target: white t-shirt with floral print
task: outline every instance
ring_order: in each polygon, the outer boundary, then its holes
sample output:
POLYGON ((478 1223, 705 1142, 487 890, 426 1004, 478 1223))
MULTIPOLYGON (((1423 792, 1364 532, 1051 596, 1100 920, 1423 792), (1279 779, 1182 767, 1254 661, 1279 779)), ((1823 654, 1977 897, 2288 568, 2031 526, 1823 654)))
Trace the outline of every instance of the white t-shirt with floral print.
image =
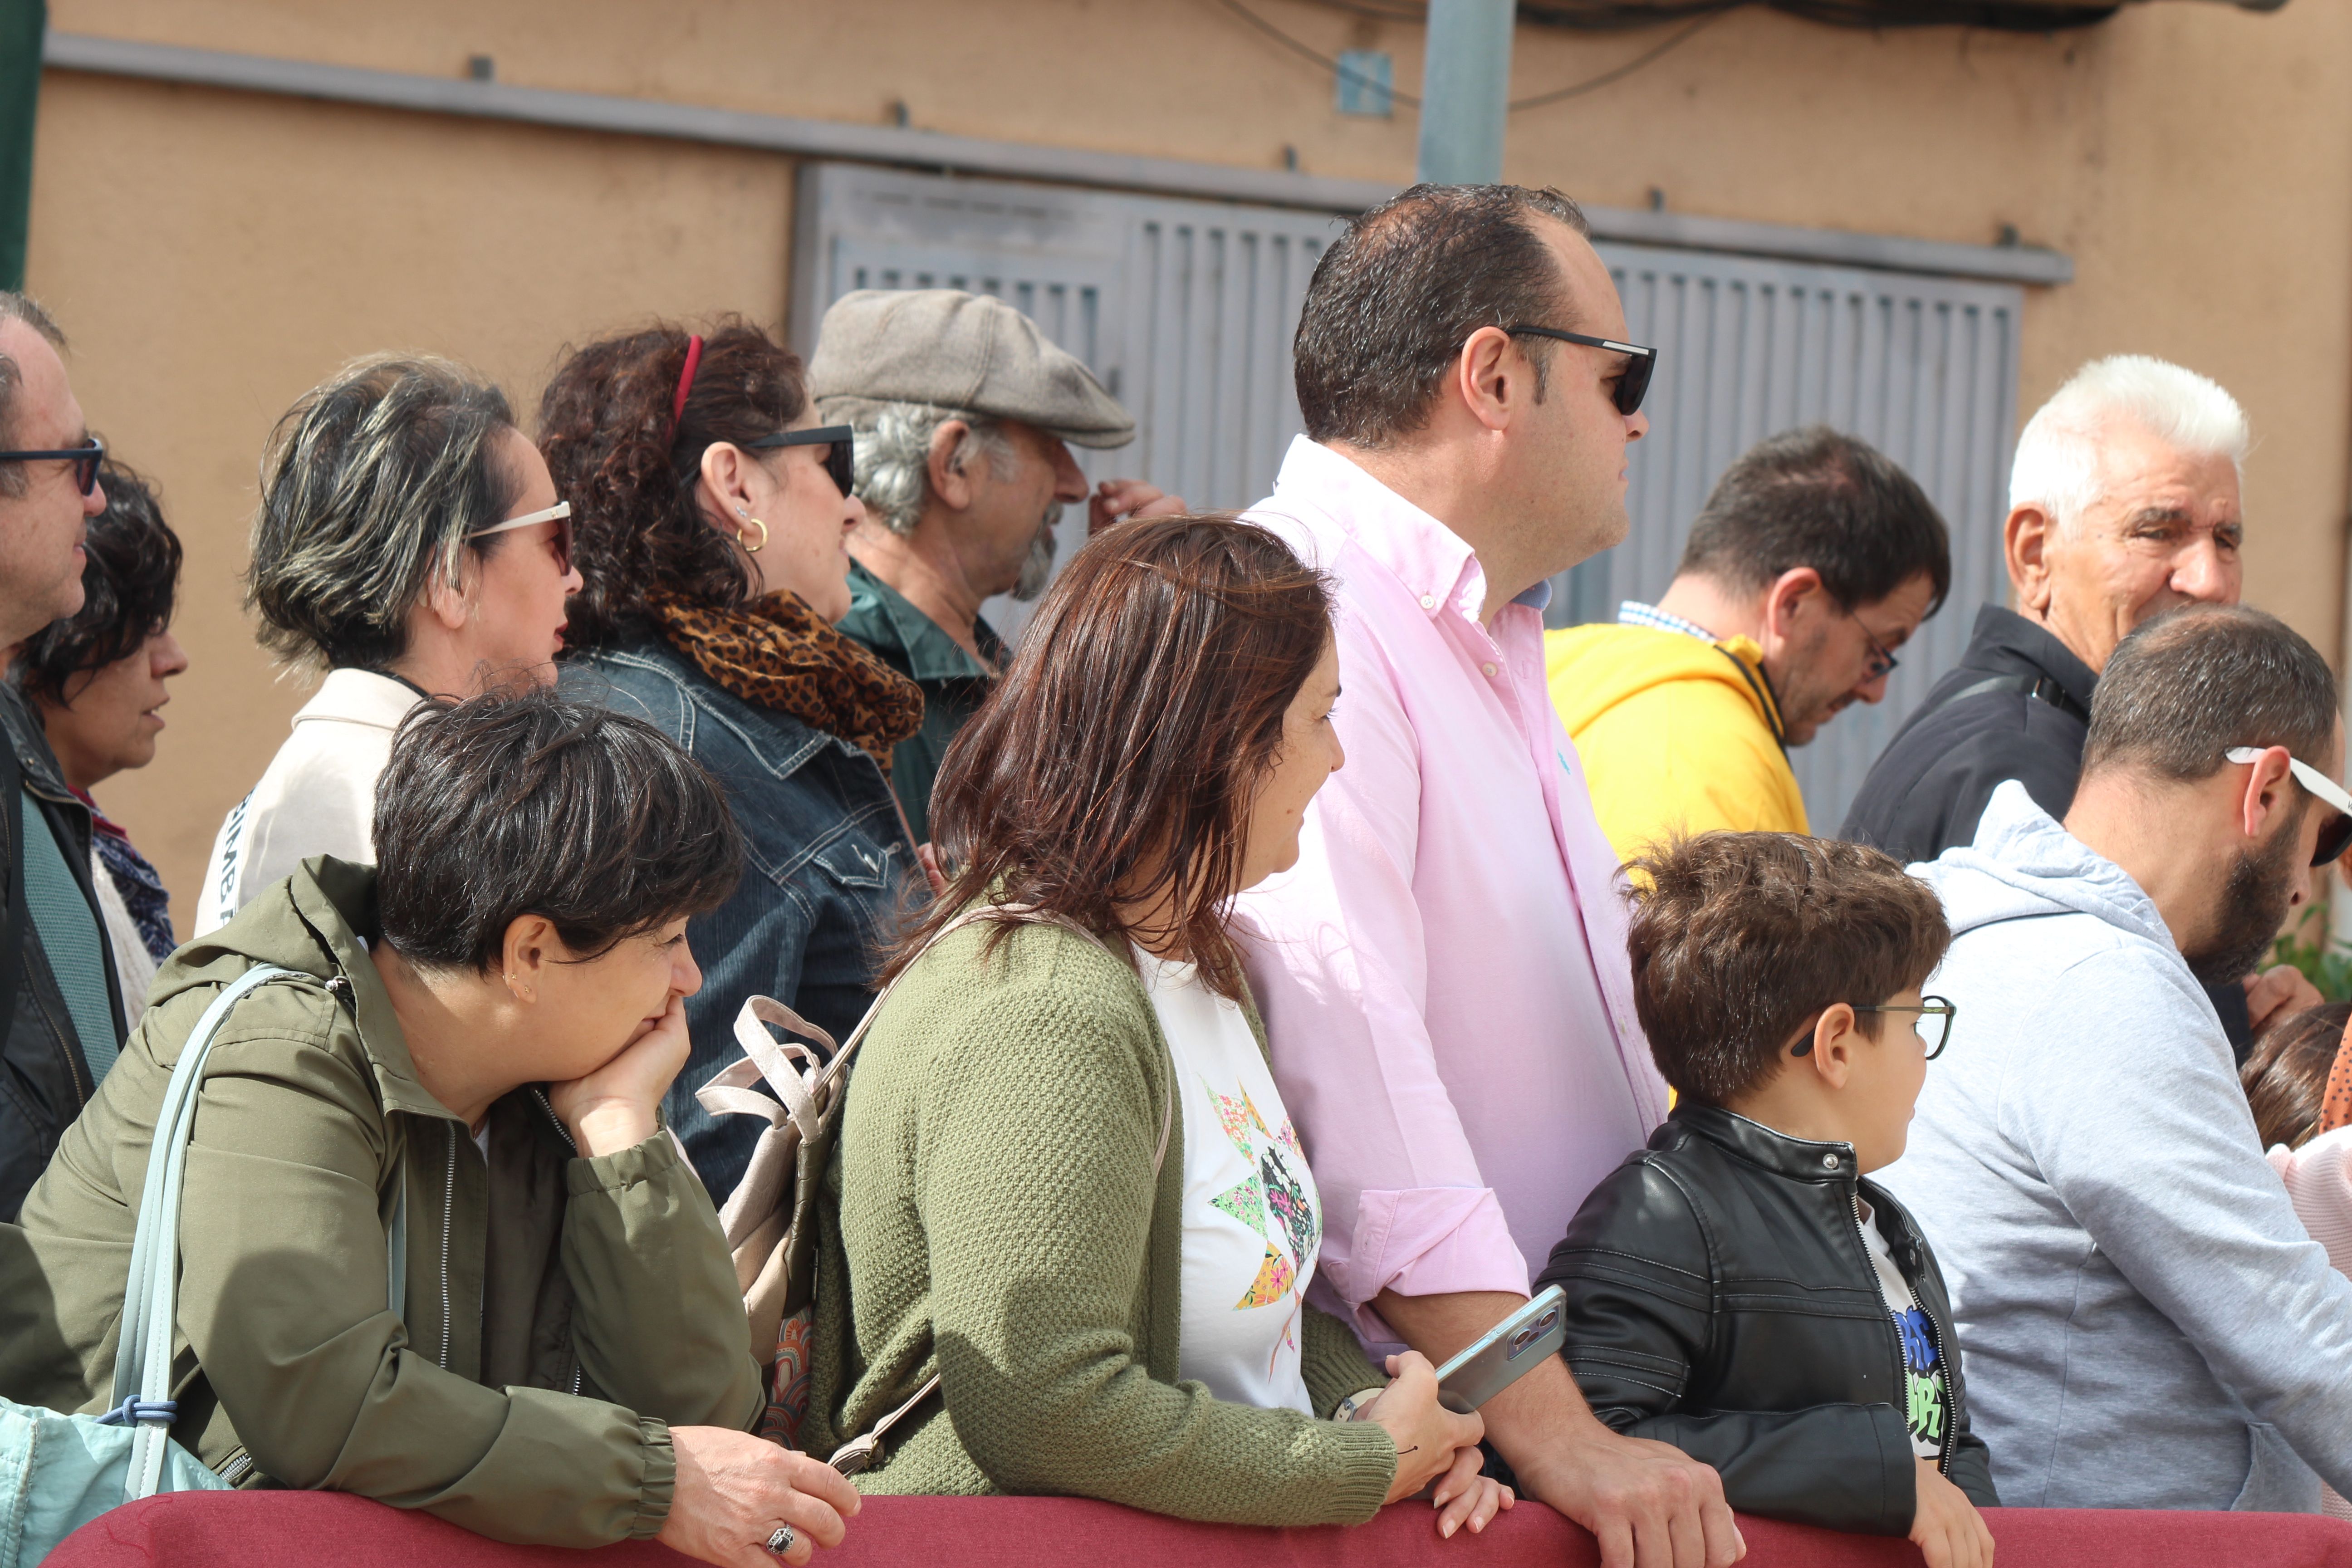
POLYGON ((1171 1051, 1182 1123, 1183 1173, 1180 1377, 1201 1382, 1218 1397, 1262 1408, 1287 1407, 1312 1414, 1301 1368, 1301 1320, 1323 1229, 1319 1199, 1296 1132, 1242 1008, 1202 985, 1193 964, 1163 962, 1139 949, 1139 966, 1171 1051))

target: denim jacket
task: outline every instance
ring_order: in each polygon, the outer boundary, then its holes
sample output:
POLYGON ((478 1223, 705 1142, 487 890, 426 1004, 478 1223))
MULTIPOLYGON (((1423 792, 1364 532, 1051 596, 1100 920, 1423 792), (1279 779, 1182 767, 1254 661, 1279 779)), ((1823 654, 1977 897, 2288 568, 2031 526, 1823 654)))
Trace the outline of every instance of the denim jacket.
POLYGON ((663 641, 649 637, 572 656, 562 665, 560 684, 564 695, 645 719, 677 741, 719 780, 744 837, 747 857, 740 887, 723 906, 688 923, 688 943, 705 975, 702 989, 686 1003, 693 1050, 663 1106, 715 1203, 723 1203, 743 1174, 761 1125, 755 1117, 710 1117, 693 1092, 740 1053, 731 1027, 746 997, 771 995, 841 1041, 870 1005, 879 947, 893 937, 920 876, 897 806, 878 766, 862 749, 777 710, 748 703, 718 685, 663 641))

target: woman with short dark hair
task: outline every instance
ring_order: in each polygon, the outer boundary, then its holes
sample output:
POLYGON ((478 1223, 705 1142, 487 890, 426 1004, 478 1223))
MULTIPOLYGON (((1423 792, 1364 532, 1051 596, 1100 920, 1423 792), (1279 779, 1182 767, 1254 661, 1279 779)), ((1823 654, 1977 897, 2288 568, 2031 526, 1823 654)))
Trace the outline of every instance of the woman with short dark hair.
POLYGON ((100 465, 100 479, 108 505, 86 526, 83 608, 37 635, 22 649, 12 669, 38 717, 65 782, 92 815, 91 877, 114 959, 126 1028, 136 1026, 155 971, 175 946, 167 893, 155 870, 90 794, 96 784, 121 771, 145 767, 154 757, 168 680, 187 669, 188 658, 170 629, 183 552, 151 486, 128 466, 110 458, 100 465))
POLYGON ((731 891, 742 852, 722 796, 701 768, 650 726, 542 692, 422 705, 402 726, 373 807, 378 868, 315 858, 164 964, 149 1013, 25 1204, 19 1252, 39 1268, 43 1326, 0 1342, 0 1390, 60 1410, 110 1405, 130 1252, 156 1116, 173 1068, 205 1007, 256 965, 290 970, 237 999, 215 1037, 197 1095, 182 1202, 173 1436, 231 1484, 339 1489, 423 1510, 502 1541, 584 1546, 653 1537, 709 1562, 742 1563, 768 1548, 795 1563, 838 1540, 856 1495, 837 1473, 747 1433, 762 1403, 735 1274, 709 1198, 659 1124, 657 1105, 686 1057, 683 1002, 700 984, 684 926, 731 891))
POLYGON ((518 429, 504 393, 459 364, 430 355, 380 355, 356 361, 303 396, 279 421, 264 458, 246 603, 260 618, 259 641, 284 662, 321 671, 325 677, 252 792, 227 814, 214 847, 194 925, 199 935, 226 922, 241 905, 315 854, 370 861, 371 805, 397 724, 426 696, 462 697, 507 686, 551 683, 563 636, 566 595, 580 584, 571 562, 572 521, 535 447, 518 429))
POLYGON ((541 407, 541 445, 557 483, 578 509, 578 560, 584 585, 573 600, 563 689, 646 719, 694 753, 725 787, 746 837, 745 871, 734 898, 697 921, 692 940, 712 960, 705 988, 688 1008, 695 1052, 665 1109, 712 1193, 723 1200, 742 1178, 760 1129, 752 1118, 712 1118, 692 1090, 738 1052, 731 1028, 746 998, 765 994, 842 1038, 871 1003, 876 948, 894 937, 916 853, 886 778, 893 747, 920 726, 923 702, 917 686, 834 626, 849 610, 847 534, 864 512, 849 493, 850 431, 818 428, 799 359, 756 326, 729 318, 700 334, 666 324, 593 342, 572 353, 551 379, 541 407))
POLYGON ((1483 1527, 1509 1493, 1479 1477, 1479 1421, 1442 1410, 1428 1361, 1408 1352, 1385 1393, 1348 1326, 1305 1303, 1323 1231, 1314 1180, 1272 1074, 1229 921, 1237 893, 1296 862, 1304 808, 1343 757, 1328 717, 1339 689, 1328 584, 1266 531, 1227 518, 1180 517, 1120 525, 1090 540, 1043 600, 1004 678, 946 754, 932 816, 954 877, 929 916, 897 950, 894 984, 849 1078, 821 1244, 806 1445, 823 1454, 906 1405, 866 1491, 1070 1493, 1193 1519, 1272 1525, 1355 1522, 1436 1480, 1442 1531, 1483 1527), (1370 1414, 1350 1424, 1323 1420, 1346 1402, 1370 1414))

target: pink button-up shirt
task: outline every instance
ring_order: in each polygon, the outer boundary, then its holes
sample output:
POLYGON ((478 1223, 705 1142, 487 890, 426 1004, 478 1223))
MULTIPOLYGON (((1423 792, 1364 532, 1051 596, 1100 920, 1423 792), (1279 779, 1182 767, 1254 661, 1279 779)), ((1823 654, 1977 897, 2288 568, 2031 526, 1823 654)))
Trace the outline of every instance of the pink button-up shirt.
POLYGON ((1288 451, 1273 496, 1248 513, 1336 577, 1341 695, 1334 715, 1347 759, 1307 811, 1298 864, 1240 900, 1252 984, 1268 1026, 1276 1076, 1320 1186, 1327 1227, 1315 1292, 1372 1344, 1393 1343, 1393 1333, 1366 1304, 1384 1288, 1412 1295, 1481 1290, 1523 1292, 1589 1191, 1663 1121, 1668 1103, 1634 1014, 1617 859, 1594 819, 1577 755, 1545 689, 1539 607, 1515 602, 1483 626, 1484 573, 1466 542, 1339 454, 1300 437, 1288 451))

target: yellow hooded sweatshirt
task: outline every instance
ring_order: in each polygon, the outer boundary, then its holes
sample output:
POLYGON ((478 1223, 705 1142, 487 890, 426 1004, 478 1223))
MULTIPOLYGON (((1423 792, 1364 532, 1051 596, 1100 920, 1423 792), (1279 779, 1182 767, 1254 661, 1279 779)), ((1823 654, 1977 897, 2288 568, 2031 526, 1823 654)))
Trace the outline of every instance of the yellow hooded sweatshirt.
POLYGON ((1743 637, 1711 644, 1675 631, 1607 623, 1546 633, 1547 680, 1551 700, 1580 753, 1599 825, 1621 858, 1630 859, 1646 845, 1679 831, 1694 834, 1714 829, 1811 832, 1801 794, 1780 741, 1780 721, 1756 643, 1743 637))

